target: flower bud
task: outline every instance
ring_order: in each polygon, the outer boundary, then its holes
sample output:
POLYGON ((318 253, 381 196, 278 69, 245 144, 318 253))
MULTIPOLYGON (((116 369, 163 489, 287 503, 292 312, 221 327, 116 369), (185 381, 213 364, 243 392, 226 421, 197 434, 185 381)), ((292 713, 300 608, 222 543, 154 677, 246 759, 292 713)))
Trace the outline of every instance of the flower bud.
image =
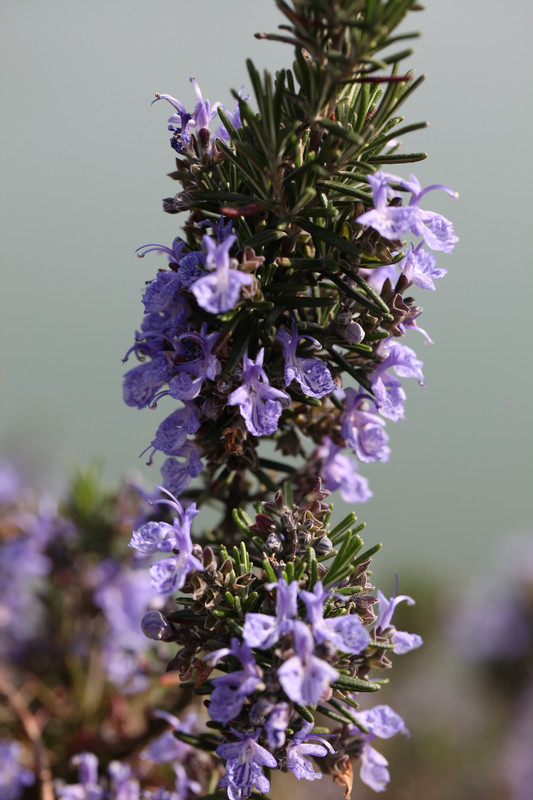
POLYGON ((141 621, 141 628, 144 635, 148 638, 156 641, 160 640, 167 641, 171 641, 174 637, 174 629, 163 614, 159 611, 151 609, 145 613, 141 621))

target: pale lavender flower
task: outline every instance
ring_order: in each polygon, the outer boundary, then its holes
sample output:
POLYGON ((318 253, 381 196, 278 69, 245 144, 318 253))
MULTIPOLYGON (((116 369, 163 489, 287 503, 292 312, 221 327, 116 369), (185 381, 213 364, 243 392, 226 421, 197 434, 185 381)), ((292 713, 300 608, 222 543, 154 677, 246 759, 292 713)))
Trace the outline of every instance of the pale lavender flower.
POLYGON ((335 391, 336 386, 326 365, 320 358, 298 357, 296 353, 298 343, 303 339, 309 340, 315 349, 320 349, 320 343, 311 336, 298 334, 296 323, 293 318, 291 334, 285 330, 279 330, 276 334, 276 339, 281 343, 285 362, 284 377, 286 386, 289 386, 292 381, 296 379, 305 395, 320 398, 335 391))
POLYGON ((79 783, 67 785, 56 780, 54 788, 59 800, 103 800, 104 796, 103 790, 99 783, 98 772, 98 759, 93 753, 87 752, 83 752, 78 754, 71 759, 71 764, 78 767, 78 773, 79 783))
POLYGON ((344 653, 358 654, 365 650, 370 641, 370 636, 358 614, 346 614, 339 616, 324 618, 324 601, 332 594, 323 587, 322 581, 317 581, 312 592, 302 590, 299 595, 306 607, 308 618, 312 626, 314 638, 317 643, 330 642, 340 651, 344 653))
MULTIPOLYGON (((174 520, 172 525, 164 522, 152 521, 147 522, 137 530, 133 531, 129 546, 143 555, 153 554, 158 551, 163 552, 169 552, 173 550, 189 549, 192 545, 190 532, 192 520, 199 513, 194 502, 184 510, 182 506, 174 497, 173 507, 178 513, 174 520)), ((165 503, 167 501, 161 500, 159 502, 165 503)))
POLYGON ((266 766, 275 769, 278 765, 274 756, 257 742, 260 731, 256 731, 252 734, 242 734, 236 731, 232 731, 239 741, 220 745, 216 750, 216 754, 227 761, 226 767, 227 773, 220 779, 218 787, 227 787, 229 800, 238 800, 249 797, 254 787, 260 792, 265 793, 270 790, 270 783, 263 773, 261 767, 266 766))
POLYGON ((290 658, 281 665, 277 671, 278 678, 285 693, 291 700, 304 706, 313 705, 329 692, 331 683, 339 677, 339 672, 327 662, 314 655, 314 642, 312 634, 306 624, 298 620, 294 622, 293 633, 295 655, 290 658))
POLYGON ((412 634, 402 631, 398 631, 391 625, 391 621, 394 610, 400 602, 406 601, 408 605, 414 605, 415 601, 410 596, 404 595, 397 595, 397 577, 396 584, 393 596, 388 600, 379 589, 377 593, 379 608, 375 626, 377 632, 382 633, 392 627, 393 633, 394 652, 398 654, 403 654, 419 647, 423 644, 422 638, 417 634, 412 634))
POLYGON ((357 473, 358 466, 356 461, 341 453, 341 448, 335 445, 328 437, 324 437, 323 445, 316 449, 315 457, 323 462, 320 473, 325 489, 332 492, 338 490, 343 500, 354 503, 362 503, 368 501, 372 496, 367 479, 357 473))
POLYGON ((269 589, 276 588, 276 597, 275 616, 248 612, 245 617, 245 623, 243 629, 243 639, 248 646, 263 649, 267 649, 277 642, 281 636, 292 632, 295 623, 294 619, 297 614, 297 602, 298 584, 296 580, 288 584, 283 577, 276 584, 267 584, 269 589))
POLYGON ((180 590, 186 582, 189 572, 196 570, 202 572, 204 568, 201 561, 192 554, 193 545, 190 537, 181 532, 177 538, 179 553, 173 557, 155 562, 149 569, 152 582, 152 588, 159 593, 164 594, 180 590))
POLYGON ((444 268, 437 268, 435 256, 430 252, 424 249, 422 241, 415 249, 412 245, 410 250, 407 251, 405 259, 398 266, 403 269, 403 273, 406 279, 420 288, 425 289, 435 290, 435 285, 434 280, 438 279, 446 275, 448 270, 444 268))
POLYGON ((376 409, 375 401, 364 394, 350 387, 346 389, 346 401, 341 417, 341 434, 348 442, 353 449, 358 459, 363 462, 388 461, 390 450, 388 446, 388 436, 384 430, 385 422, 371 409, 376 409))
POLYGON ((35 777, 32 772, 21 765, 21 748, 19 743, 12 740, 0 741, 0 797, 4 800, 19 800, 25 788, 31 785, 35 782, 35 777))
POLYGON ((211 695, 209 706, 209 714, 216 721, 226 724, 240 713, 244 701, 253 694, 262 681, 263 673, 261 668, 257 665, 251 649, 246 643, 240 643, 237 638, 232 638, 231 648, 223 648, 212 653, 205 660, 209 665, 213 665, 221 658, 231 655, 237 658, 242 663, 243 670, 233 670, 212 680, 215 688, 211 695))
POLYGON ((132 774, 132 770, 128 765, 116 760, 109 762, 107 771, 110 779, 110 796, 115 800, 139 800, 140 796, 140 785, 138 780, 132 774))
POLYGON ((148 640, 143 636, 139 623, 142 616, 149 607, 154 598, 154 593, 145 570, 134 570, 109 559, 93 569, 92 580, 97 587, 93 595, 94 603, 104 612, 108 625, 108 632, 103 643, 103 659, 108 677, 114 683, 121 686, 124 691, 133 692, 144 689, 146 682, 141 665, 142 655, 150 645, 148 640))
POLYGON ((422 237, 426 244, 434 250, 442 250, 447 253, 452 251, 458 239, 454 232, 452 223, 440 214, 420 209, 419 202, 426 193, 435 189, 443 190, 453 197, 457 197, 457 193, 442 185, 432 185, 422 190, 414 175, 410 175, 410 181, 405 181, 396 176, 379 171, 372 175, 366 175, 373 192, 374 208, 357 218, 357 222, 371 227, 378 231, 384 238, 394 241, 409 233, 422 237), (389 186, 390 181, 397 183, 412 194, 410 204, 406 206, 388 204, 388 198, 398 196, 389 186))
MULTIPOLYGON (((372 747, 370 743, 376 738, 389 738, 399 733, 409 736, 409 732, 406 727, 402 718, 387 705, 381 705, 357 714, 358 718, 362 725, 367 728, 368 733, 362 735, 363 743, 363 748, 360 759, 361 763, 360 776, 361 780, 376 792, 385 791, 390 778, 387 759, 372 747)), ((349 729, 350 735, 356 735, 360 733, 356 725, 352 725, 349 729)))
POLYGON ((277 429, 283 406, 288 406, 291 398, 284 392, 270 386, 266 373, 263 367, 264 353, 264 348, 261 348, 255 361, 249 358, 246 350, 243 359, 242 385, 228 396, 227 401, 228 405, 238 405, 242 416, 249 432, 256 436, 268 435, 274 433, 277 429))
POLYGON ((271 749, 277 749, 284 745, 286 738, 286 731, 289 726, 291 711, 288 703, 282 701, 275 704, 269 714, 264 727, 266 731, 268 744, 271 749))
POLYGON ((239 301, 242 287, 251 284, 253 280, 252 276, 232 267, 230 262, 229 251, 236 240, 236 236, 232 234, 221 243, 217 243, 208 236, 203 236, 203 244, 207 254, 206 261, 206 266, 215 268, 213 272, 197 279, 190 288, 199 306, 212 314, 219 314, 231 310, 239 301))
POLYGON ((16 498, 22 487, 22 481, 20 475, 11 463, 6 459, 0 456, 0 503, 5 504, 13 502, 16 498))
POLYGON ((173 735, 173 730, 191 734, 198 720, 197 716, 194 712, 188 713, 182 721, 166 711, 155 711, 152 716, 166 721, 170 729, 150 742, 147 748, 140 752, 140 758, 159 764, 164 764, 174 762, 185 762, 192 753, 194 748, 173 735))
POLYGON ((294 734, 287 748, 287 767, 295 776, 298 779, 314 780, 322 778, 322 773, 314 770, 313 765, 308 756, 323 757, 329 753, 335 753, 334 748, 323 738, 311 732, 315 723, 309 722, 304 722, 302 728, 294 734), (310 739, 314 739, 314 743, 306 741, 310 739))
POLYGON ((367 178, 372 190, 374 204, 374 208, 360 215, 356 221, 360 224, 368 225, 378 231, 383 237, 392 241, 399 239, 411 230, 415 213, 413 208, 388 204, 388 199, 395 194, 390 188, 388 179, 384 172, 378 171, 374 175, 368 174, 367 178))
POLYGON ((417 379, 420 385, 425 385, 425 380, 422 371, 423 364, 417 357, 415 352, 410 348, 400 343, 387 339, 382 342, 378 349, 378 354, 384 356, 384 360, 378 365, 372 376, 372 389, 378 404, 379 410, 382 415, 394 421, 401 419, 404 415, 404 404, 406 396, 399 379, 386 371, 392 368, 398 377, 413 377, 417 379))

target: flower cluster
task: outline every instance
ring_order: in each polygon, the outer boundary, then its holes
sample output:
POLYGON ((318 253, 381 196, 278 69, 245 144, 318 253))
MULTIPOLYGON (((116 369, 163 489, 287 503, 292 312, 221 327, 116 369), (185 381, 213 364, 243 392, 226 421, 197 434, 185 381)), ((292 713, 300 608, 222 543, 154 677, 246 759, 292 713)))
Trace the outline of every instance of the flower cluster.
MULTIPOLYGON (((166 395, 181 404, 160 425, 150 446, 149 464, 157 450, 167 456, 161 469, 165 486, 180 497, 201 473, 206 486, 229 473, 254 474, 260 486, 269 486, 258 470, 264 461, 257 451, 261 440, 271 438, 282 455, 304 457, 329 490, 339 490, 346 501, 360 503, 372 496, 366 479, 357 473, 357 462, 387 461, 390 453, 385 423, 403 419, 406 395, 401 379, 414 378, 423 386, 422 363, 411 348, 397 340, 411 330, 421 330, 416 323, 422 309, 403 296, 411 285, 430 290, 447 271, 437 267, 433 250, 451 252, 457 240, 451 222, 439 214, 419 208, 424 195, 437 188, 455 197, 456 193, 440 184, 422 189, 414 174, 407 180, 380 170, 358 181, 361 197, 367 182, 372 209, 359 213, 353 209, 349 238, 335 237, 330 253, 324 254, 318 244, 321 234, 315 223, 299 217, 292 221, 294 231, 289 244, 274 213, 261 207, 225 208, 226 217, 194 206, 186 227, 187 239, 176 238, 171 246, 152 244, 138 248, 141 257, 154 251, 168 256, 168 269, 159 271, 143 293, 144 318, 131 349, 142 362, 124 375, 124 402, 138 408, 153 407, 166 395), (268 244, 256 247, 257 236, 250 235, 249 215, 260 215, 258 226, 268 244), (349 447, 357 461, 342 452, 349 447), (275 250, 267 233, 275 235, 275 250), (406 245, 403 237, 416 238, 406 245)), ((192 152, 178 161, 177 177, 185 187, 180 203, 191 196, 190 181, 209 166, 223 183, 232 151, 227 141, 222 152, 208 151, 200 161, 198 139, 215 112, 202 98, 195 82, 199 99, 193 115, 169 95, 159 95, 179 110, 192 152)), ((231 125, 234 146, 241 117, 236 112, 231 125)), ((269 461, 269 467, 283 474, 284 463, 269 461)), ((251 112, 241 97, 236 106, 251 112)))
MULTIPOLYGON (((351 516, 332 531, 326 526, 330 508, 323 502, 327 494, 318 483, 301 503, 288 505, 280 492, 272 503, 265 502, 254 523, 237 514, 244 541, 230 553, 220 544, 218 557, 210 546, 193 546, 188 527, 174 551, 180 566, 172 572, 180 591, 178 610, 171 613, 147 612, 142 627, 149 638, 176 642, 180 648, 168 667, 177 670, 183 685, 193 687, 205 698, 212 726, 223 739, 215 753, 226 761, 226 772, 218 786, 227 787, 229 798, 248 797, 254 788, 266 793, 270 784, 262 768, 289 770, 299 779, 316 780, 322 774, 315 771, 308 757, 327 758, 329 771, 345 758, 346 744, 359 735, 362 780, 374 788, 387 783, 386 761, 369 744, 377 736, 384 738, 405 729, 398 717, 389 709, 390 725, 378 724, 376 716, 388 707, 377 706, 372 715, 354 714, 357 693, 379 691, 380 681, 370 677, 370 670, 390 667, 389 653, 406 653, 423 643, 418 635, 399 631, 391 623, 395 606, 401 601, 414 602, 408 596, 373 596, 367 573, 373 550, 361 553, 363 542, 355 531, 346 529, 354 522, 351 516), (325 732, 323 736, 313 733, 316 713, 342 723, 346 727, 325 732), (215 667, 221 674, 211 676, 215 667)), ((163 552, 174 539, 176 530, 183 532, 184 511, 177 500, 167 501, 178 514, 174 524, 150 522, 133 533, 131 545, 143 553, 157 545, 163 552)), ((155 588, 158 584, 158 574, 152 575, 155 588)))

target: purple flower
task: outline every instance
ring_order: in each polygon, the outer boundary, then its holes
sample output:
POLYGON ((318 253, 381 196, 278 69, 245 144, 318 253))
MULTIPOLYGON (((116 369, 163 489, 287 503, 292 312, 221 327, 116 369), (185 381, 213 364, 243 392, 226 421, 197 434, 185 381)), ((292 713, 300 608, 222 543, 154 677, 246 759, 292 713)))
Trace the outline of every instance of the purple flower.
POLYGON ((155 358, 150 362, 146 362, 139 365, 130 370, 124 375, 123 384, 123 398, 125 403, 129 406, 134 406, 138 408, 143 408, 150 405, 153 401, 158 391, 167 379, 167 362, 164 356, 155 358))
POLYGON ((370 641, 370 635, 357 614, 347 614, 335 617, 323 618, 324 602, 331 593, 324 589, 321 581, 317 581, 312 592, 302 590, 299 595, 306 607, 308 619, 311 623, 314 637, 317 643, 330 642, 340 651, 345 653, 358 654, 365 650, 370 641))
POLYGON ((382 633, 391 627, 393 631, 394 652, 398 654, 403 654, 419 647, 423 644, 422 638, 417 634, 412 634, 402 631, 398 631, 391 625, 391 621, 394 610, 400 602, 405 601, 410 605, 414 605, 415 601, 410 596, 404 595, 397 596, 397 577, 396 584, 393 596, 388 601, 379 589, 377 593, 378 597, 379 607, 376 623, 376 631, 382 633))
POLYGON ((145 309, 145 313, 160 312, 169 310, 173 310, 176 305, 184 305, 186 301, 178 294, 181 288, 181 281, 178 273, 171 270, 159 271, 155 279, 150 282, 145 290, 142 300, 145 309))
POLYGON ((180 503, 168 492, 171 499, 163 499, 158 502, 172 506, 176 510, 178 515, 174 520, 173 525, 162 522, 148 522, 133 533, 129 546, 144 555, 152 554, 157 551, 164 552, 174 551, 174 557, 156 562, 150 567, 153 588, 160 593, 166 593, 181 589, 185 583, 187 575, 192 570, 203 570, 203 564, 193 554, 193 545, 190 531, 192 520, 198 512, 194 503, 184 510, 180 503))
POLYGON ((320 359, 307 357, 303 358, 296 356, 297 344, 303 339, 309 339, 314 347, 320 349, 321 345, 317 340, 310 336, 298 334, 296 323, 293 318, 291 334, 284 330, 279 330, 276 335, 276 339, 281 342, 285 361, 284 377, 286 386, 296 379, 305 395, 320 398, 334 391, 336 386, 326 365, 320 359))
POLYGON ((140 753, 140 758, 159 764, 163 764, 176 761, 181 762, 185 761, 193 751, 193 747, 177 738, 171 732, 175 730, 191 734, 197 721, 197 715, 193 713, 188 714, 182 721, 173 715, 163 711, 157 711, 152 714, 157 718, 163 719, 169 724, 170 729, 151 741, 147 748, 140 753))
POLYGON ((278 764, 274 756, 257 742, 260 731, 256 731, 252 734, 242 734, 236 731, 232 731, 239 741, 220 745, 216 750, 216 754, 227 761, 226 767, 227 772, 219 782, 218 786, 227 788, 229 800, 238 800, 249 797, 255 785, 259 792, 266 793, 270 788, 270 781, 263 775, 261 767, 277 768, 278 764))
POLYGON ((21 752, 21 748, 18 742, 14 741, 0 741, 0 795, 3 800, 18 800, 26 787, 32 785, 35 781, 35 776, 31 771, 21 766, 20 762, 21 752))
POLYGON ((367 178, 372 190, 374 204, 374 208, 358 217, 356 221, 360 224, 368 225, 376 230, 385 238, 393 241, 398 239, 410 231, 414 216, 414 208, 388 204, 388 198, 394 194, 390 188, 386 174, 378 170, 374 175, 370 174, 367 178))
MULTIPOLYGON (((385 791, 390 778, 387 759, 374 749, 369 743, 376 738, 389 738, 398 733, 410 735, 401 717, 388 706, 380 705, 358 714, 359 721, 368 729, 368 733, 363 735, 363 749, 361 755, 361 763, 360 776, 361 780, 376 792, 385 791)), ((349 733, 356 736, 360 730, 354 725, 349 728, 349 733)))
POLYGON ((139 623, 142 616, 147 610, 154 599, 154 593, 145 570, 133 570, 108 558, 93 570, 92 580, 97 587, 93 595, 95 604, 104 612, 108 626, 108 632, 103 644, 103 659, 108 678, 114 683, 122 687, 123 691, 134 692, 143 689, 146 683, 142 668, 142 655, 150 645, 142 633, 139 623))
POLYGON ((280 683, 285 693, 291 700, 304 706, 316 704, 329 690, 330 684, 338 678, 339 674, 330 664, 314 655, 314 639, 309 629, 302 621, 294 621, 293 633, 295 655, 290 658, 279 667, 277 672, 280 683))
POLYGON ((203 465, 199 455, 199 447, 193 442, 188 441, 174 453, 176 457, 166 459, 162 466, 161 471, 165 486, 171 491, 179 495, 187 487, 191 480, 197 477, 202 470, 203 465), (185 459, 183 463, 178 462, 177 457, 185 459))
POLYGON ((199 513, 194 502, 184 510, 179 501, 175 501, 174 508, 178 511, 178 515, 174 520, 172 525, 164 522, 150 521, 146 523, 137 530, 133 531, 129 546, 143 555, 148 555, 157 552, 169 552, 173 550, 189 549, 192 545, 190 533, 192 520, 199 513))
POLYGON ((203 563, 192 554, 193 545, 189 535, 181 532, 177 540, 178 555, 173 557, 155 562, 149 569, 153 589, 159 593, 164 594, 180 590, 185 584, 188 573, 195 570, 203 571, 203 563))
POLYGON ((265 724, 265 728, 267 735, 268 744, 271 749, 277 749, 284 745, 286 737, 286 731, 289 726, 291 711, 288 703, 282 701, 275 704, 272 709, 265 724))
POLYGON ((323 445, 316 450, 316 458, 322 460, 323 464, 320 470, 320 475, 324 483, 325 489, 332 492, 338 490, 343 500, 347 502, 360 503, 365 502, 373 496, 366 478, 357 474, 357 462, 347 456, 341 455, 341 448, 336 445, 326 436, 323 441, 323 445))
POLYGON ((334 753, 333 747, 323 738, 317 735, 311 733, 314 723, 310 722, 304 722, 302 728, 297 732, 293 736, 287 747, 287 768, 299 779, 314 780, 322 778, 322 773, 314 771, 313 765, 308 756, 323 757, 327 755, 328 751, 334 753), (317 743, 304 742, 306 739, 314 739, 317 743))
POLYGON ((167 254, 169 258, 169 263, 174 264, 179 264, 186 243, 177 236, 174 240, 171 248, 158 244, 149 244, 142 246, 136 250, 138 257, 142 258, 150 252, 159 252, 167 254))
POLYGON ((236 240, 236 236, 232 234, 221 243, 217 244, 208 236, 203 237, 204 248, 207 252, 206 266, 214 266, 215 270, 211 273, 197 279, 190 288, 199 306, 212 314, 219 314, 233 309, 239 300, 242 286, 252 284, 253 276, 230 267, 229 250, 236 240))
POLYGON ((279 640, 280 636, 292 632, 295 623, 294 618, 297 613, 297 602, 298 584, 296 580, 288 584, 282 577, 277 583, 267 585, 269 589, 276 588, 276 612, 275 616, 258 613, 246 613, 243 630, 243 639, 249 647, 256 647, 262 649, 268 649, 279 640))
POLYGON ((391 367, 399 377, 416 377, 420 385, 424 385, 425 381, 422 371, 423 363, 417 359, 415 352, 410 348, 397 342, 388 339, 382 342, 378 351, 379 355, 385 356, 384 360, 377 367, 372 377, 372 388, 381 414, 395 422, 404 417, 404 404, 406 396, 399 379, 386 371, 391 367))
POLYGON ((238 638, 232 638, 231 648, 223 648, 214 652, 205 661, 211 665, 223 657, 231 655, 237 658, 243 666, 243 670, 234 670, 213 680, 215 688, 212 693, 209 705, 209 714, 213 719, 226 725, 240 713, 243 704, 247 697, 251 696, 262 681, 263 674, 261 669, 257 665, 251 649, 246 643, 239 643, 238 638))
POLYGON ((180 453, 181 449, 187 440, 187 434, 193 434, 197 432, 200 426, 200 416, 197 408, 193 402, 185 400, 183 407, 177 410, 171 414, 161 422, 157 430, 156 435, 151 444, 141 455, 152 449, 148 463, 151 464, 154 452, 158 450, 168 455, 175 455, 180 453))
POLYGON ((360 224, 368 225, 378 231, 384 238, 394 241, 409 233, 422 237, 426 244, 434 250, 442 250, 447 253, 452 251, 459 238, 455 236, 452 223, 440 214, 420 209, 419 202, 426 193, 435 189, 443 190, 453 197, 457 197, 457 193, 442 185, 432 185, 422 190, 414 175, 410 175, 410 181, 405 181, 395 176, 379 171, 373 175, 366 175, 373 192, 374 208, 360 216, 357 220, 360 224), (408 206, 392 205, 388 204, 388 198, 396 195, 389 185, 390 181, 398 183, 406 190, 411 192, 412 196, 408 206))
POLYGON ((107 771, 110 778, 110 796, 115 800, 140 800, 140 785, 137 779, 133 777, 131 769, 128 764, 124 764, 117 760, 109 762, 107 771))
POLYGON ((103 789, 99 786, 98 771, 98 759, 93 753, 87 752, 82 752, 75 756, 71 760, 71 764, 78 767, 78 772, 79 784, 66 785, 56 781, 54 788, 59 800, 103 800, 104 796, 103 789))
POLYGON ((228 405, 238 405, 242 416, 249 432, 257 436, 269 435, 277 430, 279 417, 281 416, 283 405, 288 406, 291 398, 284 392, 270 386, 263 366, 264 354, 264 348, 261 348, 255 362, 249 358, 246 350, 243 359, 242 385, 228 396, 227 401, 228 405))
POLYGON ((391 451, 388 445, 388 437, 383 429, 385 422, 371 409, 376 407, 374 400, 352 388, 347 388, 345 406, 341 416, 341 435, 347 440, 360 461, 365 462, 380 461, 387 462, 391 451))
POLYGON ((425 289, 435 290, 434 280, 438 279, 447 274, 448 270, 444 268, 436 268, 436 260, 434 254, 423 249, 422 242, 415 248, 411 245, 411 250, 406 252, 406 257, 399 265, 403 269, 403 273, 406 279, 420 288, 425 289))

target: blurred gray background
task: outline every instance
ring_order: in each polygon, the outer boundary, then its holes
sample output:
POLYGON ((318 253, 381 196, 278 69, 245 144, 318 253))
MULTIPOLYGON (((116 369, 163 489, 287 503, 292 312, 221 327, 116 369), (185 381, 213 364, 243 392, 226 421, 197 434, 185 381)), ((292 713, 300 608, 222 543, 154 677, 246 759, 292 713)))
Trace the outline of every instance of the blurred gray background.
MULTIPOLYGON (((195 75, 205 96, 232 106, 230 88, 250 87, 243 61, 250 55, 260 69, 290 66, 293 52, 287 47, 253 39, 256 30, 274 30, 281 19, 273 2, 254 0, 194 0, 91 0, 2 0, 0 39, 2 87, 1 175, 2 347, 0 410, 0 451, 37 473, 47 486, 56 487, 67 469, 99 459, 107 479, 116 481, 133 467, 158 482, 158 466, 147 469, 138 455, 152 439, 158 420, 169 413, 170 405, 154 412, 126 408, 121 399, 122 358, 142 317, 141 288, 165 262, 155 257, 137 260, 134 249, 148 242, 170 243, 179 230, 176 218, 163 214, 159 200, 176 190, 166 175, 174 166, 165 124, 170 110, 162 104, 149 107, 155 91, 171 93, 191 108, 195 97, 187 77, 195 75)), ((453 219, 461 240, 453 255, 439 258, 450 271, 433 292, 416 292, 425 310, 422 323, 436 343, 426 347, 421 336, 408 340, 425 362, 426 389, 407 380, 407 423, 387 424, 393 449, 390 462, 361 469, 370 479, 375 498, 357 511, 368 523, 367 540, 386 544, 376 571, 386 577, 381 586, 392 588, 391 569, 421 563, 451 575, 485 568, 488 553, 505 533, 531 528, 532 391, 530 318, 531 289, 531 147, 533 50, 530 45, 533 11, 531 1, 429 0, 426 12, 412 15, 405 28, 425 31, 407 65, 429 79, 403 109, 408 121, 431 120, 430 129, 407 137, 406 148, 429 151, 430 159, 414 168, 422 184, 444 183, 460 192, 458 203, 442 193, 429 194, 424 205, 453 219)))

